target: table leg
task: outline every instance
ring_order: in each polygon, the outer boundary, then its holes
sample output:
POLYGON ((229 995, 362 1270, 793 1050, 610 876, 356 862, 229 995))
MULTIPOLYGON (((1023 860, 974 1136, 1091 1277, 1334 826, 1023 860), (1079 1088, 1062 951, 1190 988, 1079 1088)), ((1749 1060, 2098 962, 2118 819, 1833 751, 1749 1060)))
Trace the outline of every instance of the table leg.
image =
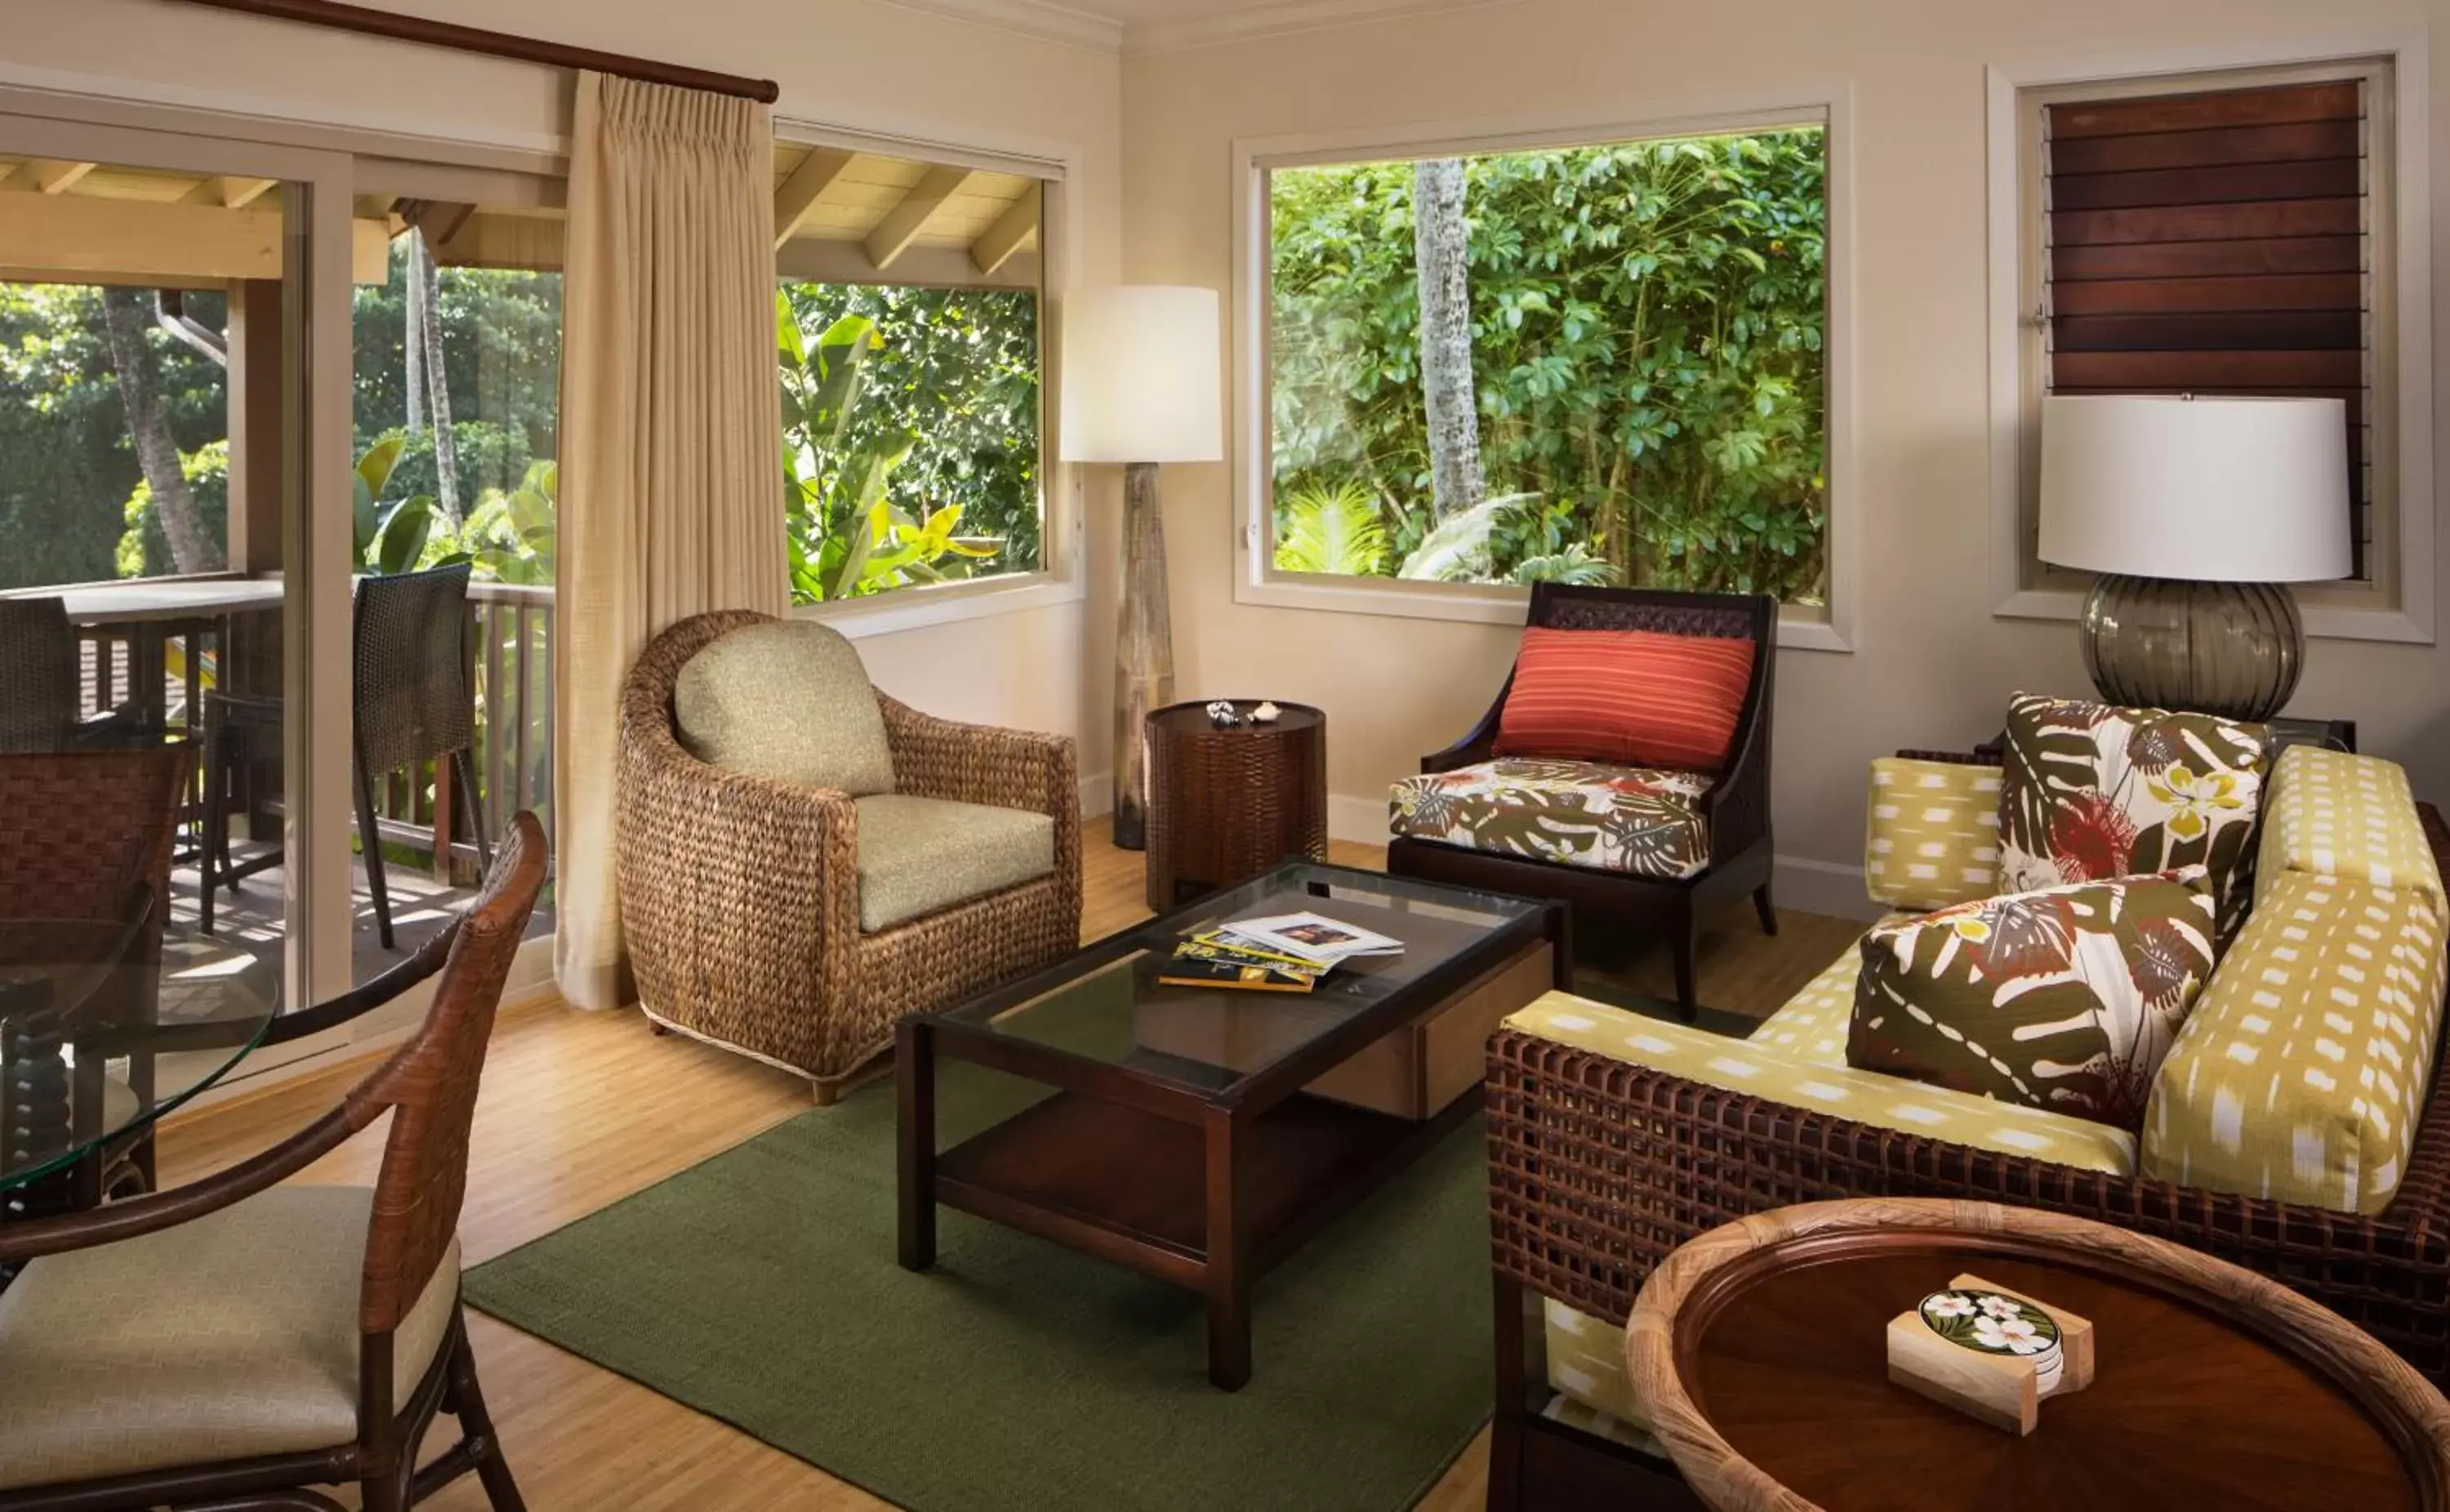
POLYGON ((1235 1111, 1211 1107, 1205 1115, 1206 1286, 1210 1381, 1220 1389, 1237 1390, 1249 1381, 1253 1369, 1247 1210, 1242 1181, 1241 1118, 1235 1111))
POLYGON ((906 1270, 923 1272, 933 1265, 936 1247, 936 1207, 934 1189, 936 1156, 935 1072, 932 1028, 923 1022, 905 1019, 898 1026, 896 1054, 899 1225, 899 1262, 906 1270))

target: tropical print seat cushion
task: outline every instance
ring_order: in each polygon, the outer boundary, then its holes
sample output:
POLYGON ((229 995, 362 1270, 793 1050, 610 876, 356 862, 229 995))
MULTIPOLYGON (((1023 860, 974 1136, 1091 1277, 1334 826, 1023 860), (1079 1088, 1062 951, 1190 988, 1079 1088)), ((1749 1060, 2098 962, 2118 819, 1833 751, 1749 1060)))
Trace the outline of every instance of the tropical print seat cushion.
POLYGON ((2173 872, 2025 892, 1962 904, 1872 930, 1865 935, 1845 1059, 1852 1067, 2135 1130, 2140 1126, 2154 1076, 2213 966, 2213 903, 2204 867, 2191 866, 2173 872))
POLYGON ((1705 774, 1551 759, 1507 757, 1452 770, 1406 778, 1394 785, 1390 797, 1390 830, 1396 835, 1600 870, 1669 880, 1690 877, 1705 869, 1710 854, 1707 823, 1698 804, 1713 781, 1705 774))
POLYGON ((2151 873, 2196 863, 2207 868, 2222 945, 2234 935, 2250 906, 2255 831, 2269 746, 2266 728, 2206 714, 2123 708, 2088 701, 2018 694, 2011 703, 2007 719, 2000 816, 1999 893, 2010 893, 2151 873))

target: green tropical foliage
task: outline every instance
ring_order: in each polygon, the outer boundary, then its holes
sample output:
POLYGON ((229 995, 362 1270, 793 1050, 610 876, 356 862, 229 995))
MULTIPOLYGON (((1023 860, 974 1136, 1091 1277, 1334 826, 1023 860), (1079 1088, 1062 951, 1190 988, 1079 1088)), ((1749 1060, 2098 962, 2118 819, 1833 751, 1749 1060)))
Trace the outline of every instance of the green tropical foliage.
POLYGON ((858 288, 794 283, 776 296, 776 333, 783 396, 787 541, 794 600, 818 602, 1032 567, 1037 563, 1035 300, 1028 298, 1030 340, 961 300, 1001 292, 858 288), (962 529, 971 507, 1029 535, 1028 556, 1021 559, 1013 539, 962 529), (896 319, 906 344, 897 347, 877 317, 843 305, 871 303, 896 319))
POLYGON ((1278 543, 1296 540, 1317 497, 1372 499, 1385 547, 1368 572, 1513 580, 1606 581, 1775 592, 1793 602, 1824 597, 1825 155, 1818 127, 1485 156, 1466 160, 1470 295, 1481 453, 1491 494, 1514 500, 1454 532, 1433 515, 1419 367, 1410 163, 1290 168, 1272 175, 1272 418, 1278 543))

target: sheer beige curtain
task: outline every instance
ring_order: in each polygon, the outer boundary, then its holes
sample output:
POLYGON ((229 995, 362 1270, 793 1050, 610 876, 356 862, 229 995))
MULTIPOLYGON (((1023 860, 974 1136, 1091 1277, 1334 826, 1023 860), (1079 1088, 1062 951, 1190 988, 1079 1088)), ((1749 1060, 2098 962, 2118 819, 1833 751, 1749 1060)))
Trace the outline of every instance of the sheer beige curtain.
POLYGON ((779 613, 788 609, 780 476, 780 401, 773 330, 772 147, 768 111, 756 103, 583 71, 577 90, 565 265, 556 689, 556 974, 566 998, 583 1007, 615 1007, 630 998, 613 865, 617 703, 627 671, 652 634, 690 613, 736 607, 779 613))

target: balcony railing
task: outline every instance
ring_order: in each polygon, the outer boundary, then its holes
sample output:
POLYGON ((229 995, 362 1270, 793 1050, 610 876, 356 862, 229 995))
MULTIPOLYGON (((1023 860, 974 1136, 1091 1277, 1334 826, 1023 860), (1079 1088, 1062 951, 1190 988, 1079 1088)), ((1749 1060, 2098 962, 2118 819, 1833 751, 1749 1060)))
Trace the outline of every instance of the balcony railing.
MULTIPOLYGON (((487 841, 498 841, 511 814, 534 808, 550 827, 554 745, 554 591, 552 588, 479 582, 470 586, 468 635, 476 703, 475 766, 487 841)), ((437 783, 434 763, 391 774, 376 793, 376 808, 387 837, 433 853, 439 875, 446 854, 461 863, 457 869, 472 877, 476 854, 474 843, 461 834, 451 809, 451 787, 437 783), (446 851, 446 838, 460 836, 446 851)))

